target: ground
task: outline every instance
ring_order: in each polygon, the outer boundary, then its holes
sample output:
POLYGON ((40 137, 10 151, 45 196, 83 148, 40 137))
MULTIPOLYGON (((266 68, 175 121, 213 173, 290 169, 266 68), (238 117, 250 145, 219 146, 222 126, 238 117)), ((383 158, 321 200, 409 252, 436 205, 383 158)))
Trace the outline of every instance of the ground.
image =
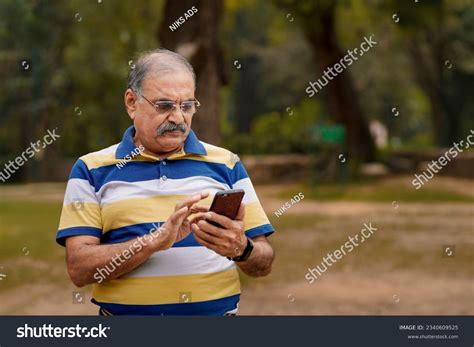
MULTIPOLYGON (((270 239, 276 253, 273 271, 268 277, 256 279, 242 275, 242 297, 239 313, 251 315, 392 315, 474 315, 474 254, 474 193, 472 181, 437 177, 417 192, 410 184, 411 177, 401 176, 347 186, 271 185, 257 187, 260 199, 277 231, 270 239), (306 272, 320 263, 327 253, 339 248, 352 236, 360 232, 364 223, 370 223, 377 229, 372 236, 330 267, 311 285, 305 278, 306 272), (279 218, 273 212, 300 191, 306 198, 296 203, 279 218), (454 253, 449 257, 443 248, 454 245, 454 253)), ((1 187, 0 218, 2 229, 0 236, 0 273, 7 275, 0 280, 0 314, 68 314, 97 314, 97 307, 89 303, 90 287, 77 288, 69 282, 65 267, 64 249, 54 244, 54 235, 64 189, 64 184, 37 184, 1 187), (73 299, 77 291, 82 298, 82 304, 73 299)))

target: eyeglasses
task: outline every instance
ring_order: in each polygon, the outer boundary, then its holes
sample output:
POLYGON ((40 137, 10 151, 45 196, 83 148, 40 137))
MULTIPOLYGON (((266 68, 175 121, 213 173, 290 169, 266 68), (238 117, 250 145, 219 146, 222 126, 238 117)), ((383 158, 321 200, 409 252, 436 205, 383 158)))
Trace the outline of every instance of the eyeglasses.
MULTIPOLYGON (((177 102, 170 100, 164 100, 160 101, 152 102, 142 95, 141 95, 148 103, 154 107, 157 112, 161 115, 166 114, 172 112, 176 109, 177 102)), ((193 100, 189 100, 183 101, 179 104, 181 110, 184 115, 190 115, 194 114, 201 104, 197 99, 193 100)))

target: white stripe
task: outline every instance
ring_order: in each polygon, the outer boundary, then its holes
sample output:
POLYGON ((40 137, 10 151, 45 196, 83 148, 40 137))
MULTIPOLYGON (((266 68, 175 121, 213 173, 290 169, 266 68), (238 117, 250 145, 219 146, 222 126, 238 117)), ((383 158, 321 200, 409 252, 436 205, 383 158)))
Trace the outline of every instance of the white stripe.
POLYGON ((73 178, 68 181, 64 201, 64 206, 78 201, 85 203, 89 202, 98 203, 94 188, 90 184, 88 180, 73 178))
POLYGON ((175 247, 162 251, 156 252, 144 263, 139 267, 124 277, 151 277, 162 276, 185 275, 196 274, 213 273, 227 270, 235 267, 234 261, 229 261, 226 257, 221 256, 205 247, 175 247))
POLYGON ((203 176, 195 176, 181 179, 168 179, 165 181, 159 179, 135 182, 111 181, 102 186, 98 193, 99 198, 101 202, 101 207, 110 203, 128 199, 141 198, 145 198, 164 195, 193 195, 203 191, 207 191, 212 195, 217 191, 231 189, 228 185, 217 181, 209 177, 203 176))
POLYGON ((233 184, 233 189, 242 189, 246 192, 243 199, 243 203, 247 204, 256 201, 258 201, 258 198, 252 184, 249 177, 242 179, 233 184))

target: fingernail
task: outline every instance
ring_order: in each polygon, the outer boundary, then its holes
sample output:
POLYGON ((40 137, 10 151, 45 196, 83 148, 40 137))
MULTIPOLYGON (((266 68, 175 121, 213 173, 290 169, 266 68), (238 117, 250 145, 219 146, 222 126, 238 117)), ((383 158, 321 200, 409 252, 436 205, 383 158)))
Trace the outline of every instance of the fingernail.
POLYGON ((206 218, 211 219, 213 218, 211 217, 213 217, 211 213, 206 213, 206 218))

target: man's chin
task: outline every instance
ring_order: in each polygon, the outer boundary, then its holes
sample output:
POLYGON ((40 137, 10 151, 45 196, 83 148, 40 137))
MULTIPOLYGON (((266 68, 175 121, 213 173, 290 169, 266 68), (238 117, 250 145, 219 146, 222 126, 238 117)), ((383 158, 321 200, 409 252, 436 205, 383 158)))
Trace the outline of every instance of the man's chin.
POLYGON ((184 144, 186 137, 182 132, 178 131, 179 132, 167 132, 164 134, 156 137, 156 146, 161 150, 157 153, 161 152, 164 153, 173 151, 181 148, 184 144))

